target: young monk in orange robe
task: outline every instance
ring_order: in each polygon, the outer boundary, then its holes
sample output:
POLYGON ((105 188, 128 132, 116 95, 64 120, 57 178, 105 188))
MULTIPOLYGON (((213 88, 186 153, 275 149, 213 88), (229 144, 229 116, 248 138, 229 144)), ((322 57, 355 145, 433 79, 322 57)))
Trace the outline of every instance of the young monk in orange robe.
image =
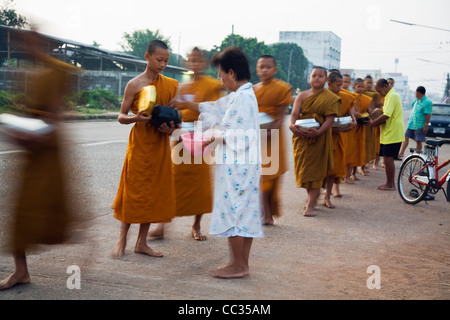
MULTIPOLYGON (((375 161, 377 156, 376 143, 376 128, 369 126, 365 126, 366 132, 366 164, 375 161)), ((364 89, 363 94, 371 98, 371 103, 366 111, 370 114, 374 108, 379 107, 379 102, 381 98, 377 92, 373 88, 373 80, 369 74, 364 80, 364 89)), ((366 165, 361 168, 361 173, 365 176, 368 172, 367 170, 366 165)))
MULTIPOLYGON (((380 138, 380 127, 378 126, 376 127, 366 126, 366 151, 367 163, 373 160, 372 164, 372 168, 376 170, 379 160, 380 138)), ((374 90, 372 88, 373 80, 368 76, 364 81, 365 92, 363 93, 373 99, 368 109, 368 113, 371 114, 376 107, 382 109, 383 103, 382 97, 374 90)))
MULTIPOLYGON (((203 161, 202 157, 195 158, 191 154, 189 163, 172 164, 175 182, 176 200, 176 216, 194 216, 194 222, 191 229, 191 234, 194 239, 200 241, 206 240, 207 237, 201 233, 201 220, 203 214, 212 212, 213 204, 212 198, 213 192, 211 170, 211 166, 203 161)), ((178 95, 181 100, 186 99, 195 102, 215 101, 221 97, 223 89, 220 80, 202 74, 207 65, 207 61, 203 52, 196 47, 191 52, 188 59, 188 68, 194 73, 191 81, 181 85, 178 91, 178 95)), ((199 112, 187 109, 181 109, 182 121, 188 123, 192 123, 198 120, 199 112)), ((158 224, 158 227, 149 234, 151 237, 160 238, 164 237, 164 224, 158 224)), ((173 147, 183 142, 175 142, 172 147, 173 147)), ((184 148, 182 152, 187 152, 184 148)))
POLYGON ((279 192, 281 183, 281 175, 288 170, 286 155, 285 133, 282 126, 286 111, 286 107, 292 103, 292 87, 288 84, 280 80, 273 78, 278 70, 273 56, 265 55, 260 58, 257 63, 256 69, 260 82, 253 86, 254 91, 258 102, 259 112, 265 112, 275 120, 272 126, 267 132, 267 137, 266 142, 262 144, 262 157, 262 168, 277 169, 274 174, 262 174, 262 191, 264 211, 264 223, 268 225, 273 225, 273 217, 281 217, 279 192), (272 142, 271 130, 278 130, 278 155, 272 154, 271 146, 272 142))
POLYGON ((324 205, 329 208, 335 208, 331 201, 331 193, 334 184, 334 197, 340 197, 339 184, 341 183, 341 179, 346 176, 347 172, 346 157, 347 132, 351 130, 357 125, 354 116, 353 105, 354 97, 342 91, 341 89, 343 82, 342 76, 340 73, 332 72, 328 75, 328 89, 332 92, 340 97, 341 99, 340 111, 338 117, 351 116, 354 121, 347 128, 343 129, 332 127, 333 151, 333 168, 328 171, 328 179, 324 201, 324 205))
POLYGON ((112 253, 112 257, 119 258, 125 253, 126 239, 130 224, 140 224, 139 232, 134 251, 140 253, 161 257, 162 253, 149 247, 146 241, 150 223, 157 223, 170 222, 175 215, 175 190, 172 169, 171 152, 169 136, 176 128, 172 122, 170 126, 164 123, 158 129, 149 123, 151 116, 144 115, 144 111, 138 111, 137 106, 139 93, 145 86, 152 85, 156 87, 157 96, 156 105, 167 105, 175 97, 178 86, 178 81, 159 74, 164 70, 168 63, 170 54, 167 46, 163 41, 155 40, 150 42, 145 57, 147 64, 146 70, 128 83, 125 92, 118 120, 121 124, 128 124, 135 123, 130 133, 128 146, 117 194, 112 206, 115 218, 121 222, 119 241, 112 253), (134 115, 128 115, 130 108, 134 115))
POLYGON ((340 102, 340 98, 328 90, 323 89, 327 80, 327 74, 325 68, 317 67, 313 69, 310 77, 311 89, 301 93, 295 100, 291 115, 289 128, 293 133, 293 150, 295 174, 298 187, 307 189, 308 195, 308 202, 304 209, 303 215, 308 217, 316 215, 313 212, 316 205, 320 192, 320 188, 325 187, 327 179, 328 171, 333 167, 332 150, 332 138, 331 127, 335 116, 339 114, 340 102), (300 130, 295 123, 299 119, 307 119, 313 118, 320 123, 320 128, 310 128, 306 130, 300 130))
MULTIPOLYGON (((366 130, 365 125, 360 124, 355 128, 356 142, 356 155, 349 164, 352 168, 351 178, 354 180, 357 180, 356 175, 356 171, 357 167, 364 167, 366 163, 366 130)), ((364 94, 363 96, 364 88, 363 79, 357 78, 353 84, 356 95, 355 108, 355 115, 356 119, 361 118, 361 115, 367 112, 372 99, 364 94)))

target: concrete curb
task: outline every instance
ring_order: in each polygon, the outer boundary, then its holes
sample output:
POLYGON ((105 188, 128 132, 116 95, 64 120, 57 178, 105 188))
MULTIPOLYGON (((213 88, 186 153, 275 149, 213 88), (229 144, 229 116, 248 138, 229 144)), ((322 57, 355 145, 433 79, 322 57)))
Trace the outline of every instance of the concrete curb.
POLYGON ((102 120, 117 120, 118 116, 119 113, 106 113, 102 114, 81 114, 77 115, 71 114, 67 114, 63 116, 64 121, 84 121, 97 120, 95 121, 102 120))

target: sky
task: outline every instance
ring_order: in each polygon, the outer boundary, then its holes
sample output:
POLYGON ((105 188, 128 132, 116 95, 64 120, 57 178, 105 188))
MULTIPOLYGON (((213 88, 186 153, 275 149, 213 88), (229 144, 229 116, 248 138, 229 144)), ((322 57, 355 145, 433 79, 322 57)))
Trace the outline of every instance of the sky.
POLYGON ((159 29, 164 36, 169 38, 173 52, 186 56, 192 47, 197 46, 209 50, 215 45, 220 45, 223 39, 234 30, 234 34, 271 44, 279 41, 279 31, 333 31, 341 40, 341 68, 381 70, 383 74, 396 71, 408 77, 410 89, 414 90, 420 85, 425 86, 428 92, 442 96, 450 68, 450 0, 317 0, 313 1, 295 0, 229 0, 223 1, 209 0, 173 0, 169 1, 139 0, 116 1, 112 0, 14 0, 14 9, 37 25, 42 33, 88 44, 99 43, 103 49, 120 50, 124 33, 148 29, 152 31, 159 29), (391 21, 412 22, 413 26, 391 21))

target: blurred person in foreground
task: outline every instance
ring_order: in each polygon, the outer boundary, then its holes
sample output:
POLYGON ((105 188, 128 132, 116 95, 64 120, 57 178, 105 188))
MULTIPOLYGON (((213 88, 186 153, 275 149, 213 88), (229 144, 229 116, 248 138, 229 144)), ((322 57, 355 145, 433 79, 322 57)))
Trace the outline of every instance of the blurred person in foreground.
MULTIPOLYGON (((176 199, 176 216, 194 216, 194 221, 191 230, 191 234, 194 240, 203 241, 208 237, 201 232, 201 222, 203 215, 212 212, 213 202, 212 204, 213 191, 211 171, 211 165, 203 161, 202 157, 195 157, 191 154, 189 163, 172 164, 173 172, 175 181, 176 199)), ((189 81, 180 85, 178 91, 177 95, 181 100, 185 99, 196 102, 214 101, 220 98, 223 92, 221 83, 219 80, 203 74, 208 62, 203 51, 196 47, 193 48, 188 57, 187 66, 193 73, 192 79, 189 81)), ((182 121, 186 123, 193 123, 197 121, 199 116, 199 112, 188 109, 181 110, 182 121)), ((158 224, 157 228, 149 233, 149 237, 156 238, 164 238, 164 228, 165 224, 158 224)), ((177 141, 173 143, 172 148, 174 149, 182 141, 177 141)), ((187 152, 184 148, 182 152, 187 152)))
POLYGON ((44 54, 45 43, 37 32, 31 32, 28 38, 25 56, 37 65, 42 65, 32 82, 24 111, 27 117, 41 119, 52 126, 53 130, 45 134, 38 134, 3 128, 2 131, 16 144, 25 150, 24 156, 25 164, 21 177, 16 203, 13 213, 13 221, 10 248, 15 264, 15 270, 12 275, 0 282, 0 290, 10 288, 18 284, 26 284, 30 282, 26 255, 26 251, 39 244, 59 244, 65 242, 69 236, 68 227, 73 218, 68 203, 69 184, 67 180, 67 164, 63 158, 61 143, 61 132, 58 126, 60 115, 62 99, 68 92, 68 82, 70 73, 80 69, 44 54))
POLYGON ((283 125, 286 112, 286 107, 293 102, 292 86, 274 77, 278 70, 276 62, 273 56, 267 55, 263 55, 257 62, 256 69, 260 82, 253 86, 259 107, 259 112, 266 112, 274 121, 272 127, 267 130, 266 137, 262 137, 265 143, 262 143, 263 168, 267 168, 267 170, 276 169, 272 174, 263 174, 261 178, 262 180, 262 192, 264 212, 264 224, 269 225, 274 225, 274 217, 281 217, 281 201, 280 197, 281 177, 288 170, 288 166, 286 157, 287 149, 285 141, 285 132, 283 125), (272 154, 272 139, 278 139, 274 144, 278 144, 278 154, 272 154), (272 133, 278 131, 278 136, 272 133))

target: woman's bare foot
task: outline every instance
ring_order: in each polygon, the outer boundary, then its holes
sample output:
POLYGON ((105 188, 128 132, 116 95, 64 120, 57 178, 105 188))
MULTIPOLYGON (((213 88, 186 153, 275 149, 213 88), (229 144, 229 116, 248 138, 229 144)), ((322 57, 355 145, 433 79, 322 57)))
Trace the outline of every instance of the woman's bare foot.
POLYGON ((210 271, 210 275, 214 277, 224 279, 241 278, 245 277, 249 275, 249 268, 247 267, 242 266, 228 265, 228 266, 214 270, 210 271))
POLYGON ((22 274, 17 274, 16 272, 12 274, 7 278, 1 281, 0 282, 0 290, 4 290, 9 289, 16 285, 21 284, 26 284, 30 283, 30 278, 28 273, 22 274))
POLYGON ((140 245, 136 245, 134 252, 137 253, 145 254, 154 257, 163 257, 163 255, 160 251, 152 249, 148 245, 144 244, 140 245))
POLYGON ((191 228, 191 234, 194 239, 198 241, 203 241, 207 240, 207 237, 201 233, 200 229, 191 228))

